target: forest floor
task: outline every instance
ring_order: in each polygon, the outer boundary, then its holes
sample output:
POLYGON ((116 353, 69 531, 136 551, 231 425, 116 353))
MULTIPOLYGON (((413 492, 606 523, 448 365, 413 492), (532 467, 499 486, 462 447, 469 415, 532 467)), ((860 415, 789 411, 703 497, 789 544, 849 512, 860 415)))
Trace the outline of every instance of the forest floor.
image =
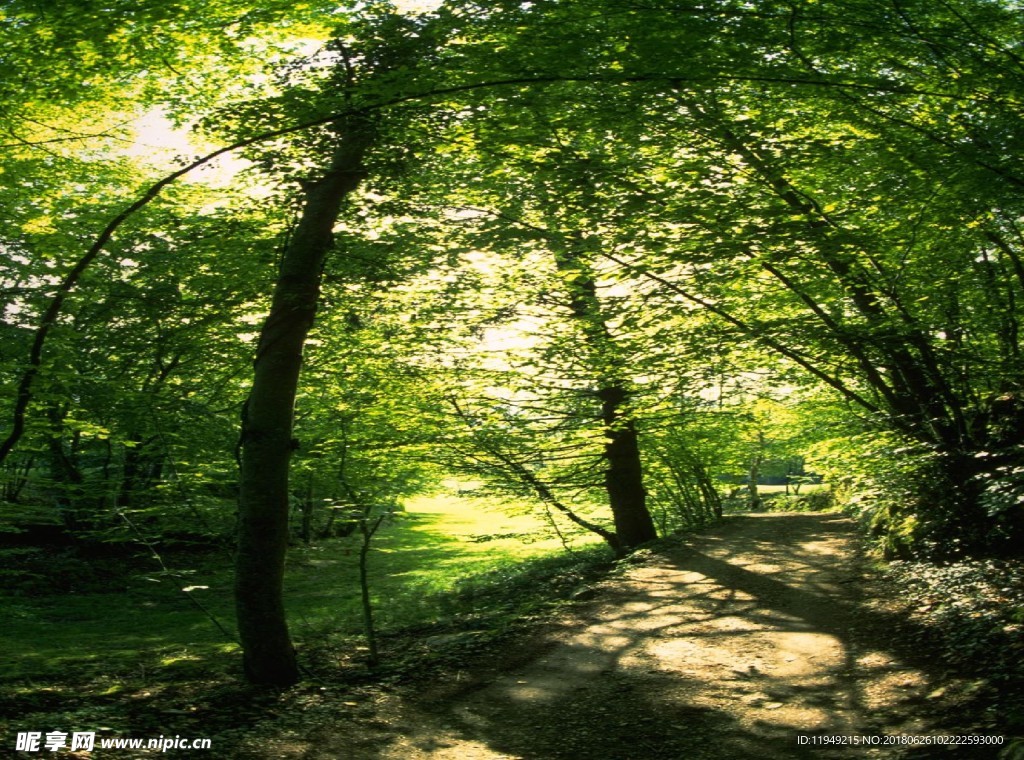
POLYGON ((423 657, 435 663, 421 675, 350 693, 344 701, 308 691, 306 718, 294 717, 293 729, 246 736, 231 756, 241 758, 445 760, 600 758, 607 760, 860 757, 971 758, 1016 757, 1003 746, 831 746, 811 737, 997 735, 998 717, 977 706, 986 681, 954 674, 932 650, 926 633, 910 622, 898 593, 859 551, 860 540, 852 521, 837 514, 760 514, 735 516, 681 541, 665 542, 620 564, 621 570, 577 592, 577 601, 547 620, 492 643, 472 630, 425 639, 423 657))
MULTIPOLYGON (((381 666, 370 669, 361 637, 311 615, 322 606, 342 609, 351 574, 329 559, 343 557, 344 543, 294 552, 292 587, 303 681, 281 690, 249 687, 239 673, 237 647, 181 598, 177 582, 127 564, 116 578, 97 573, 85 589, 0 595, 4 668, 0 668, 0 756, 6 757, 19 731, 96 731, 94 751, 59 750, 53 757, 86 760, 207 757, 211 760, 712 760, 720 758, 975 758, 1024 759, 1024 560, 991 559, 936 565, 917 562, 882 563, 866 553, 854 520, 830 513, 732 515, 699 533, 665 539, 615 563, 596 545, 524 560, 502 542, 515 540, 469 520, 454 547, 429 504, 378 551, 379 611, 398 620, 380 628, 381 666), (157 737, 209 738, 210 750, 158 752, 100 746, 100 738, 157 737), (403 591, 411 569, 427 565, 446 578, 489 557, 482 570, 433 600, 430 584, 403 591), (983 741, 1003 736, 1005 744, 832 746, 821 737, 903 737, 924 743, 959 734, 983 741), (420 602, 428 613, 404 622, 395 614, 420 602)), ((188 582, 210 584, 206 604, 229 604, 227 565, 216 552, 172 557, 174 566, 190 566, 188 582)), ((77 579, 89 557, 55 553, 51 563, 77 579)), ((116 558, 97 568, 116 568, 116 558)))

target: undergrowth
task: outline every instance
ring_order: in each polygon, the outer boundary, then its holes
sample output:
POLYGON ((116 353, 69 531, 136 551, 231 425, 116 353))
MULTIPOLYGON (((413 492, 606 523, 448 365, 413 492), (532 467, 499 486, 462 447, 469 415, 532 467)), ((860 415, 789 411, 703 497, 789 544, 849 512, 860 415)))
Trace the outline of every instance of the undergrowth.
MULTIPOLYGON (((610 553, 598 544, 576 552, 524 561, 463 578, 454 589, 435 600, 449 613, 443 618, 385 631, 381 638, 382 667, 368 670, 360 636, 336 631, 296 637, 304 674, 303 683, 281 693, 248 687, 241 678, 236 647, 227 643, 217 650, 184 646, 139 652, 133 657, 122 651, 100 660, 83 646, 59 669, 7 680, 0 692, 0 733, 5 743, 19 730, 96 731, 98 736, 186 736, 211 738, 221 757, 244 757, 244 747, 257 746, 262 738, 287 735, 292 725, 297 732, 350 710, 354 715, 379 699, 379 692, 408 679, 423 678, 474 657, 537 622, 566 602, 575 589, 609 569, 610 553)), ((89 758, 124 757, 97 749, 89 758)))
MULTIPOLYGON (((539 620, 565 602, 574 590, 610 567, 611 553, 600 543, 577 542, 570 553, 555 538, 524 544, 519 537, 536 534, 536 525, 521 517, 507 521, 490 504, 466 499, 462 504, 424 502, 374 542, 371 585, 380 623, 382 666, 368 669, 357 617, 351 613, 351 599, 358 597, 352 540, 333 540, 312 548, 295 547, 289 563, 288 599, 294 637, 304 672, 302 684, 281 693, 255 689, 243 683, 237 644, 231 638, 230 561, 218 548, 203 552, 167 551, 163 559, 173 572, 166 572, 141 549, 132 556, 106 549, 97 557, 71 547, 5 547, 15 582, 1 592, 7 613, 0 635, 0 740, 9 748, 17 731, 96 731, 98 736, 186 736, 211 738, 218 748, 235 747, 287 732, 291 722, 308 727, 308 712, 319 710, 332 714, 372 703, 380 689, 466 659, 539 620), (228 628, 220 632, 188 597, 193 596, 228 628)), ((124 757, 97 749, 89 758, 124 757)), ((220 750, 218 757, 245 756, 220 750)))
POLYGON ((1024 562, 1017 560, 966 560, 943 565, 912 561, 893 561, 886 568, 887 579, 896 587, 911 610, 912 616, 935 635, 933 645, 946 662, 960 671, 984 679, 997 695, 996 711, 1005 729, 1018 735, 1024 733, 1024 562))

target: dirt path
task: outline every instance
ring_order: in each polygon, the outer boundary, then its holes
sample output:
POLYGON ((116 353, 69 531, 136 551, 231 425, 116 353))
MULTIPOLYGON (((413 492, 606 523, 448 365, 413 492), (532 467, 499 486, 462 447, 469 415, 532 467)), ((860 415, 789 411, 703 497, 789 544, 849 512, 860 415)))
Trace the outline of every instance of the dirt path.
MULTIPOLYGON (((831 748, 798 744, 800 734, 937 734, 925 717, 937 684, 927 652, 893 636, 894 622, 883 607, 866 598, 852 522, 836 514, 804 515, 753 515, 733 517, 676 548, 644 555, 622 575, 595 587, 595 596, 541 635, 495 654, 494 658, 424 689, 383 700, 376 708, 371 735, 321 737, 299 757, 384 758, 390 760, 489 760, 498 758, 635 760, 736 758, 901 757, 897 749, 831 748)), ((963 749, 948 753, 934 749, 913 757, 972 757, 963 749)))

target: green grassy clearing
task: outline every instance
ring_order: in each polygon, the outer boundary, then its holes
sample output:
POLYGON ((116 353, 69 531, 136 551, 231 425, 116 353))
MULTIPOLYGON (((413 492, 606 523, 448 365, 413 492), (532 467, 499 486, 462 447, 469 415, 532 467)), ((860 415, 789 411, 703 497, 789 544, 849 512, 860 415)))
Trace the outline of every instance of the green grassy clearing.
MULTIPOLYGON (((401 678, 445 660, 444 652, 422 652, 423 636, 475 630, 472 641, 482 643, 509 630, 567 595, 585 576, 612 556, 598 540, 573 536, 575 555, 570 555, 540 517, 509 516, 501 499, 452 492, 409 500, 406 511, 374 539, 369 565, 378 629, 382 636, 382 670, 370 676, 363 661, 358 579, 358 535, 292 549, 287 562, 286 596, 293 636, 308 678, 282 698, 246 685, 242 677, 232 608, 230 560, 226 552, 167 552, 163 558, 175 575, 168 577, 153 560, 125 559, 126 572, 114 580, 110 593, 0 593, 0 747, 13 746, 15 732, 40 728, 95 731, 102 735, 143 736, 172 735, 213 737, 215 746, 230 748, 246 737, 275 736, 295 722, 297 730, 308 730, 303 720, 337 718, 338 705, 355 705, 380 678, 401 678), (193 596, 229 630, 226 636, 181 592, 183 586, 194 586, 193 596)), ((98 749, 92 756, 100 760, 124 755, 98 749)), ((79 561, 65 561, 55 552, 54 562, 81 569, 79 561)), ((95 577, 82 588, 96 589, 95 577)), ((457 648, 451 656, 463 656, 466 650, 457 648)))
MULTIPOLYGON (((566 554, 561 542, 545 522, 532 515, 508 515, 500 499, 444 493, 414 498, 373 541, 369 564, 377 621, 382 629, 445 623, 457 612, 466 615, 468 599, 503 572, 521 571, 525 561, 566 554)), ((357 558, 360 538, 354 536, 343 541, 293 551, 286 593, 292 618, 298 625, 315 631, 326 627, 344 634, 360 631, 357 558)), ((596 538, 575 535, 574 542, 577 548, 598 543, 596 538)))
MULTIPOLYGON (((89 681, 99 677, 112 685, 150 672, 202 670, 237 648, 181 590, 185 586, 195 587, 191 593, 230 632, 234 632, 230 562, 225 553, 164 557, 176 576, 169 577, 153 562, 153 572, 134 574, 118 592, 2 597, 4 623, 0 631, 0 682, 24 679, 53 679, 63 683, 89 681)), ((527 570, 524 561, 548 558, 548 565, 566 556, 561 543, 540 518, 527 515, 510 516, 499 499, 446 492, 412 499, 394 522, 384 527, 374 540, 370 558, 371 588, 374 596, 378 627, 383 630, 444 624, 473 615, 476 601, 488 598, 488 590, 527 570)), ((304 642, 328 636, 352 637, 361 633, 357 563, 360 538, 356 535, 308 547, 295 547, 289 554, 286 596, 293 633, 301 649, 304 642)), ((594 546, 595 539, 576 536, 576 547, 594 546)))

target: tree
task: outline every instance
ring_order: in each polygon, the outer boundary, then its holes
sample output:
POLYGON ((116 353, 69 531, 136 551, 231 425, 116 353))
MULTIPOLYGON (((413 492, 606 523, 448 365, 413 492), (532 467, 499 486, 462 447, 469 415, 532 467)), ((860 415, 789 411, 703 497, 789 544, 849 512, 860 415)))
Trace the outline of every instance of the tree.
POLYGON ((385 9, 381 15, 368 14, 365 25, 354 24, 347 32, 363 35, 355 46, 339 38, 335 41, 340 60, 323 89, 346 108, 348 115, 331 120, 323 135, 330 158, 328 167, 299 180, 304 196, 300 215, 283 255, 270 309, 262 328, 256 354, 252 387, 244 408, 242 424, 238 546, 236 552, 236 608, 247 676, 252 682, 282 685, 298 680, 298 670, 288 632, 281 592, 288 535, 289 467, 292 453, 300 444, 293 437, 293 414, 304 345, 319 303, 320 285, 326 259, 333 246, 333 231, 345 199, 356 190, 369 171, 369 155, 380 140, 379 115, 366 112, 401 77, 430 61, 439 31, 385 9))
MULTIPOLYGON (((736 57, 735 80, 710 90, 683 79, 631 99, 646 121, 636 160, 648 164, 648 178, 621 168, 606 186, 615 187, 623 205, 646 206, 629 242, 603 255, 703 309, 758 344, 783 355, 861 410, 873 425, 893 430, 936 453, 931 470, 953 496, 931 510, 923 501, 916 536, 947 547, 954 536, 977 547, 1004 545, 1019 523, 1019 510, 983 507, 987 467, 1015 461, 1014 445, 989 423, 993 401, 1007 414, 1015 396, 1017 281, 994 273, 1015 271, 1016 250, 984 220, 1015 215, 1017 174, 1009 131, 1020 76, 1011 41, 1019 23, 1002 4, 992 4, 970 21, 963 6, 949 4, 940 9, 904 3, 894 12, 868 3, 852 9, 817 4, 731 18, 728 39, 714 39, 714 50, 736 57), (954 141, 943 137, 937 125, 949 120, 958 125, 954 141), (976 454, 994 448, 1002 452, 991 463, 976 454)), ((628 68, 657 36, 648 35, 622 52, 628 68)), ((647 6, 639 16, 650 22, 660 10, 647 6)))
MULTIPOLYGON (((627 550, 654 536, 649 503, 675 503, 679 514, 715 513, 717 495, 708 439, 731 440, 703 415, 716 364, 738 376, 769 371, 781 386, 817 382, 844 406, 851 426, 912 457, 947 496, 894 506, 878 519, 897 549, 1005 549, 1024 528, 1017 471, 1022 453, 1020 306, 1024 291, 1020 196, 1021 21, 1011 0, 800 2, 760 9, 743 2, 450 3, 426 18, 404 18, 385 2, 338 15, 331 3, 237 2, 149 2, 85 8, 12 1, 5 6, 5 127, 1 287, 7 301, 0 338, 4 401, 14 410, 0 450, 10 498, 21 498, 46 477, 69 523, 81 526, 105 511, 151 506, 182 451, 196 492, 209 469, 226 495, 233 440, 225 420, 242 401, 238 608, 248 674, 256 682, 286 684, 298 677, 280 594, 294 462, 312 482, 342 459, 372 461, 373 441, 415 440, 467 454, 627 550), (360 452, 325 432, 338 403, 349 425, 378 403, 340 386, 317 403, 300 397, 302 356, 321 301, 323 277, 384 299, 360 259, 396 217, 391 287, 422 287, 433 321, 387 325, 424 383, 409 420, 422 413, 423 426, 364 424, 360 452), (116 146, 131 137, 122 118, 158 111, 177 124, 192 122, 218 148, 174 168, 146 166, 116 146), (261 200, 174 184, 227 151, 242 153, 260 179, 261 200), (477 352, 502 331, 529 336, 496 361, 478 356, 423 359, 438 344, 477 352), (250 389, 237 372, 246 334, 268 309, 259 337, 250 389), (47 70, 17 86, 17 73, 36 52, 47 70), (589 509, 600 491, 611 507, 613 531, 589 509), (472 263, 495 260, 505 269, 495 278, 481 277, 472 263), (449 343, 427 336, 447 325, 458 331, 449 343), (362 206, 340 216, 362 190, 362 206)), ((349 337, 364 351, 385 345, 377 331, 353 329, 349 337)), ((350 315, 338 312, 325 327, 337 331, 350 315)))

